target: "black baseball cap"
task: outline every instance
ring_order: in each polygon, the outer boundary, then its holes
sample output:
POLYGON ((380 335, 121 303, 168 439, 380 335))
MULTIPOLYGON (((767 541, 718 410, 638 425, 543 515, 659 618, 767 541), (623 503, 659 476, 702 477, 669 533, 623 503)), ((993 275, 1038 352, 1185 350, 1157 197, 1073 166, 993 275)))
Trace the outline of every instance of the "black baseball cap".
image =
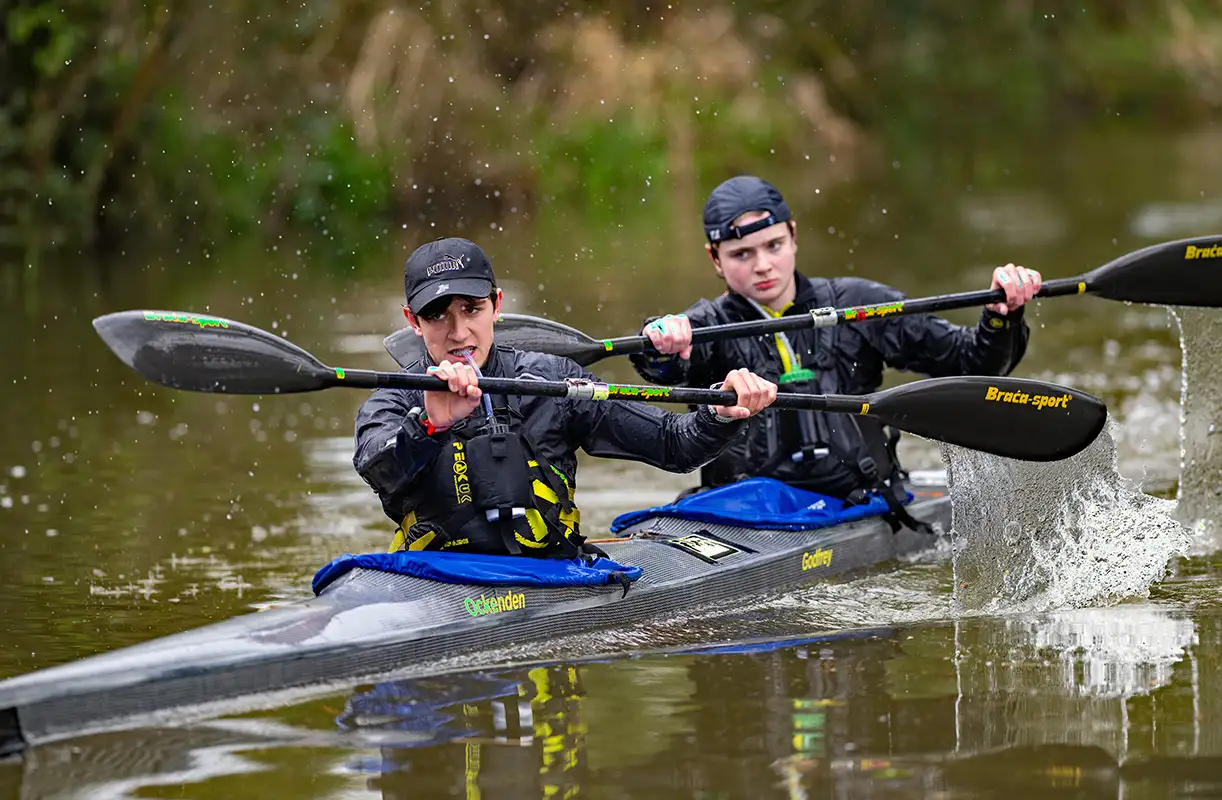
POLYGON ((773 185, 758 177, 746 175, 740 175, 725 181, 713 190, 704 207, 703 220, 706 237, 710 243, 718 244, 728 239, 741 238, 757 231, 791 219, 790 211, 782 195, 773 185), (751 223, 739 227, 733 226, 733 221, 745 213, 753 211, 766 212, 767 216, 751 223))
POLYGON ((452 296, 488 297, 495 288, 495 277, 489 260, 481 248, 471 241, 463 238, 444 238, 422 245, 412 253, 405 265, 405 296, 408 308, 414 313, 418 313, 428 304, 441 297, 452 296))

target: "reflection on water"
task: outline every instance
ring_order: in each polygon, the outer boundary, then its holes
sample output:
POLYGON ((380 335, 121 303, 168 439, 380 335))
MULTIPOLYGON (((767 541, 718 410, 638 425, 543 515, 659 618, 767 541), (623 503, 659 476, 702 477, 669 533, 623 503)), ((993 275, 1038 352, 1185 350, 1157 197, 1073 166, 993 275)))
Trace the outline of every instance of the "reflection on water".
POLYGON ((24 797, 134 797, 178 783, 201 784, 227 797, 287 796, 314 797, 575 797, 591 795, 736 797, 1015 796, 1012 792, 1115 798, 1138 788, 1152 797, 1219 786, 1222 738, 1202 730, 1202 722, 1222 711, 1218 657, 1196 654, 1202 643, 1222 637, 1222 619, 1213 613, 1196 620, 1165 607, 1143 605, 1061 612, 1001 620, 983 617, 905 628, 878 628, 776 644, 760 643, 651 654, 626 660, 561 662, 359 686, 350 693, 271 711, 156 731, 95 736, 41 747, 24 760, 24 797), (322 785, 306 785, 297 771, 302 758, 322 785))
MULTIPOLYGON (((1035 616, 1004 619, 1004 639, 1025 643, 1026 658, 1042 655, 1051 668, 1060 670, 1060 684, 1070 693, 1095 697, 1124 697, 1146 693, 1170 683, 1172 670, 1198 642, 1194 623, 1190 617, 1170 614, 1167 610, 1151 606, 1123 606, 1106 613, 1098 609, 1082 609, 1035 616)), ((1020 692, 1024 687, 1017 685, 1002 685, 993 674, 989 681, 998 691, 1020 692)))
POLYGON ((1003 626, 963 622, 959 625, 956 670, 959 698, 956 711, 957 749, 973 751, 1016 744, 1028 746, 1065 743, 1103 747, 1122 760, 1132 751, 1143 752, 1144 722, 1148 713, 1157 709, 1157 693, 1183 682, 1195 702, 1168 722, 1181 733, 1176 746, 1199 750, 1199 679, 1192 654, 1198 644, 1196 626, 1191 619, 1154 606, 1123 606, 1112 609, 1087 609, 1005 620, 1003 626))
POLYGON ((461 677, 440 691, 408 682, 381 684, 366 693, 355 695, 337 721, 341 727, 359 730, 363 739, 381 742, 378 760, 362 759, 350 767, 378 775, 369 786, 380 790, 383 798, 444 796, 460 786, 469 797, 472 789, 523 797, 572 797, 589 778, 586 743, 585 693, 579 667, 554 665, 508 675, 461 677), (438 774, 437 762, 453 767, 438 774))

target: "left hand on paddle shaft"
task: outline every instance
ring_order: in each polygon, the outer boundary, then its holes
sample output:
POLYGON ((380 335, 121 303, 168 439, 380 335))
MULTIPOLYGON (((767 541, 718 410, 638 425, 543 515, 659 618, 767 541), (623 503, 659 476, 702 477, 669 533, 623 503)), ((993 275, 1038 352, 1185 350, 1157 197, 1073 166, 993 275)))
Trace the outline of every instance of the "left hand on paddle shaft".
POLYGON ((728 373, 720 388, 737 392, 737 406, 712 406, 713 412, 723 417, 742 419, 752 416, 772 404, 777 395, 777 386, 744 368, 739 368, 728 373))
POLYGON ((1009 263, 994 269, 990 289, 1003 289, 1007 297, 1005 303, 991 304, 985 306, 991 310, 1004 315, 1011 313, 1033 298, 1042 285, 1042 277, 1039 272, 1009 263))

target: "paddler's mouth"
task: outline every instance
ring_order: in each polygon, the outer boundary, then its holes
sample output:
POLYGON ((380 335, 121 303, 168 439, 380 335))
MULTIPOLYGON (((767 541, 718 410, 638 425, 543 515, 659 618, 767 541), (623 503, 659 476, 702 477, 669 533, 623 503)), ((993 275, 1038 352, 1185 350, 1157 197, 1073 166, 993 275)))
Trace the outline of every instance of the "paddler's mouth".
POLYGON ((755 283, 754 287, 757 291, 762 292, 767 291, 773 288, 777 285, 778 281, 774 279, 770 280, 767 280, 755 283))
POLYGON ((467 361, 469 357, 473 358, 477 348, 473 346, 468 346, 466 347, 454 348, 447 351, 447 353, 457 361, 462 362, 467 361))

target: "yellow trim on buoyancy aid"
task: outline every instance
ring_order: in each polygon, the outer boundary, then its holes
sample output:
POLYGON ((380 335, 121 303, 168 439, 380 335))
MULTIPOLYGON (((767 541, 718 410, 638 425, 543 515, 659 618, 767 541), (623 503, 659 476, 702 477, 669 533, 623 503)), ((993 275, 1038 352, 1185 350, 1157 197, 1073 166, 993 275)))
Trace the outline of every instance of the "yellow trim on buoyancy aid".
MULTIPOLYGON (((414 511, 407 514, 393 536, 388 552, 425 550, 437 535, 430 531, 408 544, 406 533, 418 521, 414 511)), ((539 549, 549 545, 549 532, 542 513, 536 508, 526 509, 526 519, 530 527, 532 537, 528 539, 515 531, 515 538, 522 546, 539 549)), ((548 465, 567 489, 571 511, 559 510, 559 521, 566 539, 579 530, 580 512, 574 503, 575 491, 567 478, 558 468, 548 465)), ((540 479, 536 478, 532 481, 532 488, 537 500, 559 506, 559 499, 551 488, 540 479)), ((528 466, 538 469, 540 464, 534 460, 528 460, 528 466)))
MULTIPOLYGON (((416 521, 416 516, 414 511, 408 513, 402 521, 400 525, 395 531, 388 552, 392 553, 407 549, 413 549, 407 547, 406 533, 416 521)), ((424 545, 433 538, 431 533, 422 537, 412 544, 424 543, 415 549, 422 549, 424 545)))
MULTIPOLYGON (((778 332, 774 336, 776 342, 778 353, 782 363, 782 374, 789 373, 795 369, 794 364, 799 362, 791 348, 787 337, 784 333, 778 332)), ((766 306, 759 305, 765 312, 774 318, 780 318, 793 304, 792 302, 786 304, 782 309, 778 311, 766 306)))
MULTIPOLYGON (((580 520, 580 512, 573 502, 575 497, 574 489, 562 472, 549 464, 550 469, 559 477, 566 489, 571 510, 566 512, 562 506, 559 512, 559 521, 563 528, 563 536, 568 539, 577 531, 580 520)), ((526 517, 531 529, 533 541, 527 540, 521 535, 515 532, 515 539, 524 546, 535 548, 546 547, 549 543, 549 532, 542 513, 536 508, 526 509, 526 517)), ((555 505, 560 505, 559 499, 552 489, 536 477, 532 482, 532 490, 538 500, 555 505)), ((528 460, 528 467, 539 468, 538 461, 528 460)))

